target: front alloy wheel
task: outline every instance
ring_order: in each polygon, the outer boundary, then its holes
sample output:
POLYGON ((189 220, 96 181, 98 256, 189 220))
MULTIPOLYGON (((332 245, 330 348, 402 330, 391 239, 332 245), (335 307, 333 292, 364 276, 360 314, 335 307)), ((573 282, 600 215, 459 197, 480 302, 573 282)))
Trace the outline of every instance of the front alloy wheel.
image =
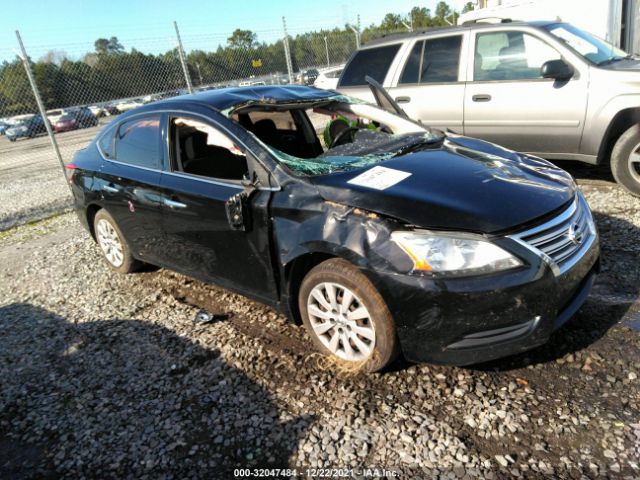
POLYGON ((357 296, 345 286, 331 282, 319 283, 312 289, 307 301, 307 309, 310 323, 317 337, 331 353, 346 361, 362 361, 367 359, 371 354, 375 345, 375 329, 368 310, 357 296))
POLYGON ((372 372, 380 370, 393 361, 398 352, 398 345, 394 322, 385 301, 369 279, 354 266, 345 260, 336 258, 321 263, 309 271, 301 283, 298 298, 298 305, 303 322, 313 342, 320 351, 347 365, 348 369, 372 372))

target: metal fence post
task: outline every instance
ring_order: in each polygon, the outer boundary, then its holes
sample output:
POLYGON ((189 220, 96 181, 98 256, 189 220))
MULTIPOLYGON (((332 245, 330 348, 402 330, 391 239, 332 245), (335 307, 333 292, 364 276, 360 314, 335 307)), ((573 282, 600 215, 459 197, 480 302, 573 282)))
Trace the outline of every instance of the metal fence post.
POLYGON ((178 48, 179 56, 184 74, 187 87, 189 93, 193 93, 193 89, 191 80, 188 68, 186 63, 185 56, 181 39, 177 23, 176 21, 173 21, 178 42, 178 48))
MULTIPOLYGON (((46 110, 39 93, 31 67, 28 56, 19 32, 17 29, 16 34, 22 56, 20 58, 23 64, 41 116, 43 120, 53 151, 59 162, 66 179, 66 173, 65 164, 60 151, 48 118, 46 114, 46 110)), ((71 190, 71 186, 66 182, 70 190, 71 190)))
POLYGON ((283 23, 284 37, 283 41, 284 45, 285 55, 289 79, 289 84, 292 84, 294 81, 293 71, 289 41, 289 37, 287 32, 286 21, 284 15, 282 18, 283 23))

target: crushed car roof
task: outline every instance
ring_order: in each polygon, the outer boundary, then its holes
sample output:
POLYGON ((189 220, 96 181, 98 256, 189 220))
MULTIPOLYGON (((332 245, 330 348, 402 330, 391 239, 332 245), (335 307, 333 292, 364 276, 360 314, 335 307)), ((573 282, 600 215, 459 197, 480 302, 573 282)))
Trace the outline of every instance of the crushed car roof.
POLYGON ((335 92, 305 86, 295 85, 290 86, 274 85, 272 86, 235 87, 213 90, 166 99, 155 104, 164 104, 183 101, 194 101, 206 104, 218 110, 225 110, 235 106, 252 102, 261 103, 279 103, 320 100, 336 96, 335 92))

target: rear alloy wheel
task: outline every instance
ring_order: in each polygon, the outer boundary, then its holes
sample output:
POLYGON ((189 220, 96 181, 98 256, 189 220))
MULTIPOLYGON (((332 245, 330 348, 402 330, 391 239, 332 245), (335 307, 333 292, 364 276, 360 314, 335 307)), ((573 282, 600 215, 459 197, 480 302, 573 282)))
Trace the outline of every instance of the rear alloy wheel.
POLYGON ((140 267, 140 263, 132 257, 129 247, 120 230, 110 214, 103 209, 98 211, 94 219, 94 230, 96 239, 110 268, 120 273, 130 273, 140 267))
POLYGON ((321 264, 312 269, 302 282, 299 295, 299 306, 303 321, 308 331, 319 350, 347 364, 349 368, 371 372, 380 370, 390 363, 397 355, 397 343, 394 323, 388 308, 379 293, 367 278, 348 262, 340 259, 332 259, 321 264))
POLYGON ((630 128, 617 140, 612 151, 611 158, 611 167, 612 173, 616 181, 632 194, 636 196, 640 196, 640 125, 635 125, 630 128))

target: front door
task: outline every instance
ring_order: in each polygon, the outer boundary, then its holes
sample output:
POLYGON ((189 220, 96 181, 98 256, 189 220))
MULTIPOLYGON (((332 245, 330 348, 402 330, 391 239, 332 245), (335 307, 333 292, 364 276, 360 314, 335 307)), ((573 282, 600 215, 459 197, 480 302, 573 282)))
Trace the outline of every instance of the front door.
POLYGON ((467 83, 464 104, 464 134, 487 140, 518 151, 542 154, 570 152, 578 152, 582 133, 587 102, 588 73, 577 72, 568 82, 540 77, 540 68, 547 61, 562 58, 558 51, 541 38, 520 30, 505 29, 475 33, 473 64, 468 73, 472 80, 467 83))
POLYGON ((174 116, 168 118, 169 152, 171 162, 161 181, 164 195, 163 226, 167 251, 171 252, 170 267, 191 276, 269 301, 276 300, 277 293, 274 271, 271 261, 268 204, 271 192, 267 190, 255 190, 246 199, 243 229, 232 225, 226 205, 230 198, 245 191, 242 180, 249 177, 254 163, 243 149, 214 123, 200 117, 174 116))

